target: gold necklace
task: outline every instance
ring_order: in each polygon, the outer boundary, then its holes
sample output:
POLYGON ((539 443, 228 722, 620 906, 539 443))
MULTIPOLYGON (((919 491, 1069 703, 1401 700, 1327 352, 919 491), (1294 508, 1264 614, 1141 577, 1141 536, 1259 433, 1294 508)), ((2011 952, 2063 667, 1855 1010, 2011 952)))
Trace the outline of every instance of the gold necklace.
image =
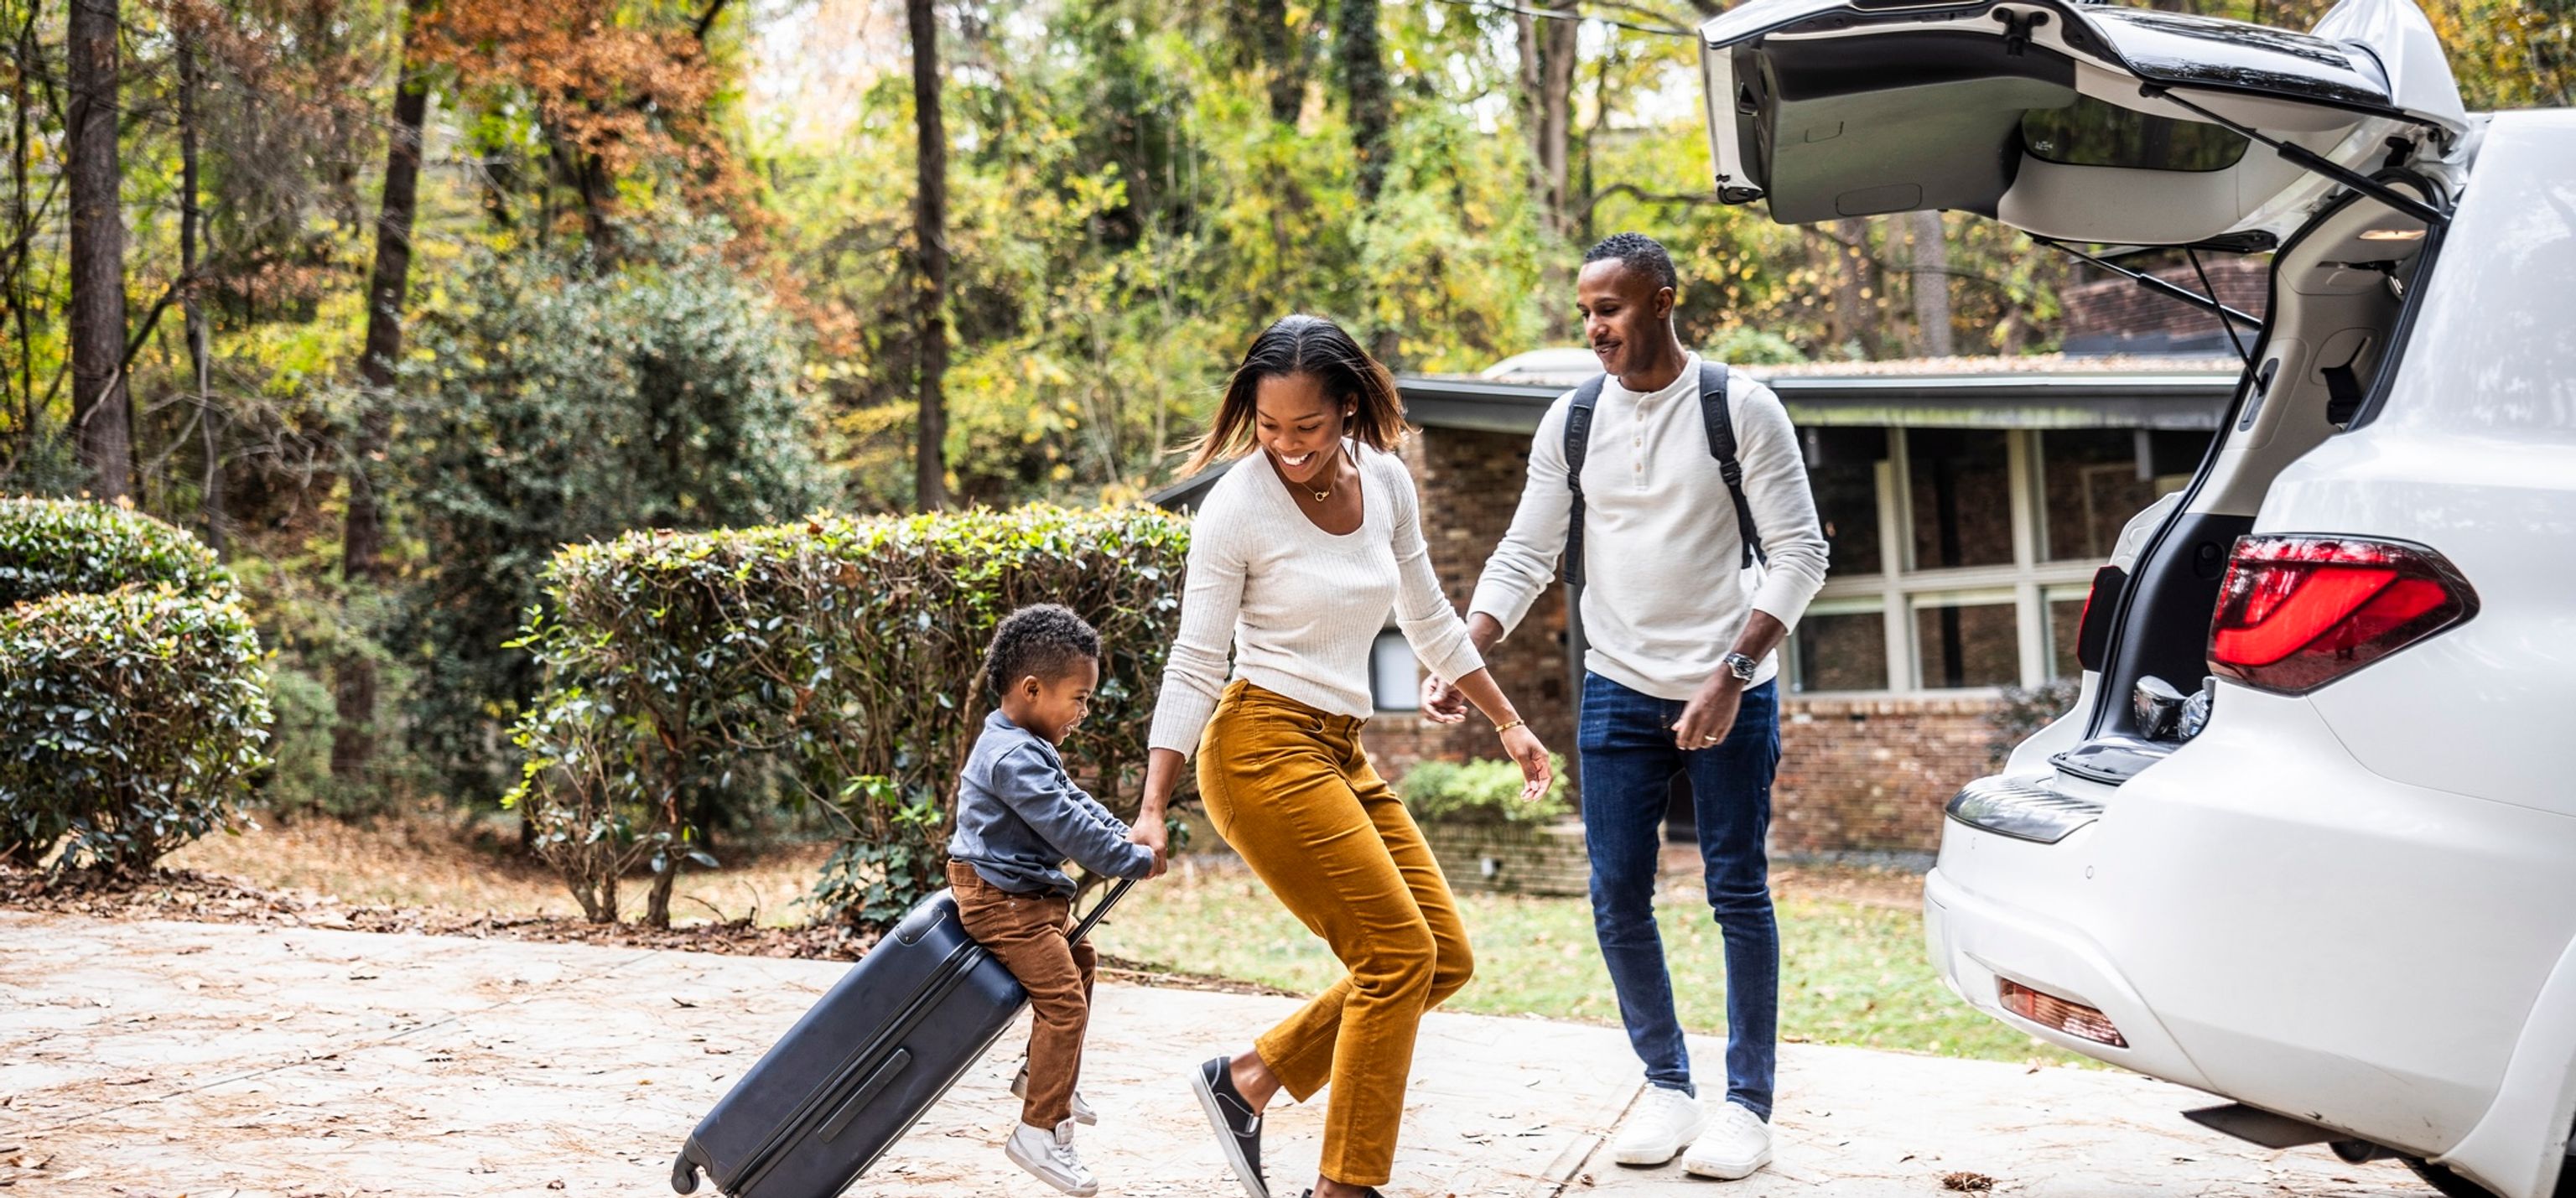
MULTIPOLYGON (((1326 501, 1337 488, 1338 484, 1337 478, 1339 461, 1338 457, 1332 464, 1334 470, 1327 472, 1335 476, 1335 481, 1331 483, 1322 491, 1309 491, 1315 502, 1320 503, 1326 501)), ((1299 490, 1308 490, 1302 486, 1298 486, 1299 490)))

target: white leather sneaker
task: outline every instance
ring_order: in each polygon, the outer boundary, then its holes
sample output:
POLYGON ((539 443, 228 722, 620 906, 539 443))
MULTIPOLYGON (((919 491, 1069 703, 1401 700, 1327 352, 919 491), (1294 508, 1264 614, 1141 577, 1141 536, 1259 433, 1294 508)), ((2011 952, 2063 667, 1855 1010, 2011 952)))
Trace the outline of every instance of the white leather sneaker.
MULTIPOLYGON (((1070 1098, 1071 1117, 1077 1122, 1087 1126, 1098 1124, 1097 1112, 1089 1105, 1077 1090, 1070 1098)), ((1009 1090, 1012 1095, 1025 1101, 1029 1072, 1028 1066, 1024 1062, 1012 1082, 1009 1090)))
POLYGON ((1614 1161, 1624 1165, 1662 1165, 1692 1144, 1708 1124, 1708 1115, 1694 1097, 1679 1090, 1649 1084, 1636 1107, 1622 1123, 1612 1146, 1614 1161))
POLYGON ((1080 1161, 1072 1146, 1075 1122, 1069 1118, 1052 1130, 1019 1123, 1005 1145, 1005 1153, 1012 1161, 1063 1193, 1080 1198, 1090 1198, 1099 1191, 1096 1180, 1080 1161))
POLYGON ((1737 1180, 1747 1177, 1772 1162, 1772 1136, 1770 1126, 1744 1106, 1723 1101, 1705 1131, 1693 1142, 1684 1156, 1685 1171, 1691 1175, 1722 1180, 1737 1180))

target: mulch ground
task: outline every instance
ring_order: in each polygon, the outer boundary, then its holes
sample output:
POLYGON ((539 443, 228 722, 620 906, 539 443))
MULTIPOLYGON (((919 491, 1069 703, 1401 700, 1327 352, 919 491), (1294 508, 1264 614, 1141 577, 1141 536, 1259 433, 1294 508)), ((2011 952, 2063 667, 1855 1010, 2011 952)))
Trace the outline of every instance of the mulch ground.
MULTIPOLYGON (((262 889, 238 878, 187 870, 157 870, 144 877, 106 878, 78 875, 57 879, 38 872, 0 868, 0 907, 125 921, 172 920, 633 947, 773 958, 856 961, 876 942, 876 934, 833 924, 788 928, 755 925, 747 919, 656 928, 630 924, 603 924, 565 917, 472 915, 433 909, 353 905, 298 891, 262 889)), ((1138 984, 1250 994, 1285 994, 1289 991, 1220 977, 1165 971, 1104 955, 1099 970, 1112 979, 1138 984)))

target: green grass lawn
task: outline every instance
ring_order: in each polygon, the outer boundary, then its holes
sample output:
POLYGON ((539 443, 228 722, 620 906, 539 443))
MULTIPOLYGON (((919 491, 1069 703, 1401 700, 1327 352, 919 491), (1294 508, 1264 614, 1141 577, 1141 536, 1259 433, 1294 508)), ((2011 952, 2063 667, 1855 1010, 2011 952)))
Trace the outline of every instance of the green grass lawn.
MULTIPOLYGON (((1919 909, 1877 895, 1852 898, 1826 893, 1850 887, 1802 884, 1818 874, 1791 872, 1778 905, 1783 945, 1781 1033, 1784 1039, 2009 1061, 2058 1062, 2081 1060, 1973 1011, 1942 986, 1925 956, 1919 909)), ((1284 910, 1251 874, 1237 868, 1172 875, 1143 887, 1095 934, 1103 953, 1161 968, 1238 979, 1308 994, 1326 987, 1343 972, 1321 941, 1284 910)), ((1583 899, 1462 894, 1458 897, 1478 959, 1477 977, 1446 1009, 1616 1024, 1617 1006, 1594 940, 1589 903, 1583 899)), ((1725 1000, 1721 938, 1695 888, 1675 884, 1658 899, 1658 915, 1682 1020, 1693 1033, 1723 1034, 1725 1000)))

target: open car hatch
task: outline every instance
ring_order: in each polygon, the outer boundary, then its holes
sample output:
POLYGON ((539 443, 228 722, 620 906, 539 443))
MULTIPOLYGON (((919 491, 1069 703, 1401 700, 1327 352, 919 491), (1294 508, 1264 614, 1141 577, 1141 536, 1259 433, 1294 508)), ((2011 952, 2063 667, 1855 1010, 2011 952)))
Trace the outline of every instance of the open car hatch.
POLYGON ((1750 0, 1702 26, 1702 59, 1718 195, 1731 204, 1767 200, 1774 220, 1790 224, 1909 211, 1954 209, 1982 214, 2048 238, 2085 242, 2175 246, 2223 238, 2268 245, 2300 224, 2337 181, 2294 160, 2302 151, 2359 175, 2451 152, 2468 121, 2434 31, 2411 0, 2343 0, 2309 34, 2165 11, 2053 0, 1908 3, 1895 0, 1750 0))

